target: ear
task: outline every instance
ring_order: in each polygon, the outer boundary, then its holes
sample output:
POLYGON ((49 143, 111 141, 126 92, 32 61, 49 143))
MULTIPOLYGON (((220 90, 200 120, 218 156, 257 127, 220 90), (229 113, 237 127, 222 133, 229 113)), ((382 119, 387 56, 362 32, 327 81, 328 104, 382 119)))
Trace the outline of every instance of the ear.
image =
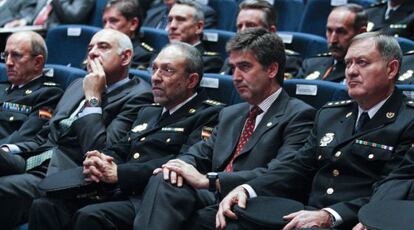
POLYGON ((367 32, 367 26, 362 26, 358 31, 359 33, 358 34, 367 32))
POLYGON ((131 33, 131 34, 135 34, 136 29, 139 27, 140 22, 138 18, 136 17, 133 18, 129 21, 130 25, 129 29, 131 33))
POLYGON ((395 59, 393 60, 392 60, 388 63, 387 68, 388 78, 391 80, 396 80, 399 71, 400 65, 399 61, 395 59))
POLYGON ((132 50, 130 49, 126 49, 126 51, 125 49, 121 55, 122 63, 123 66, 127 66, 131 63, 132 59, 132 50))
POLYGON ((196 28, 197 26, 196 30, 196 34, 198 35, 201 35, 203 31, 204 25, 204 21, 199 21, 197 22, 196 23, 196 28))
POLYGON ((273 62, 272 65, 271 63, 267 69, 267 73, 270 79, 275 79, 277 74, 279 71, 279 64, 277 62, 273 62))
POLYGON ((200 80, 201 80, 199 74, 197 73, 192 73, 188 76, 187 80, 188 80, 187 88, 192 89, 196 88, 200 80))
POLYGON ((38 55, 34 57, 34 69, 37 71, 42 71, 43 68, 46 60, 45 60, 44 56, 40 55, 38 55))

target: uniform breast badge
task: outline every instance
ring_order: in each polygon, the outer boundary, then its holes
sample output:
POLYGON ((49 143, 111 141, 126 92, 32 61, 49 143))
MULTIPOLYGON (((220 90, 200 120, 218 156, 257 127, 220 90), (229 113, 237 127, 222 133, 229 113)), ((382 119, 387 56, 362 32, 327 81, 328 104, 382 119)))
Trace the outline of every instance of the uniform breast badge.
POLYGON ((148 125, 146 124, 148 123, 144 123, 139 125, 138 125, 134 127, 131 131, 135 133, 138 132, 140 132, 146 129, 148 125))
POLYGON ((322 147, 326 146, 333 141, 334 137, 335 134, 333 133, 326 133, 325 136, 322 137, 320 141, 320 146, 322 147))

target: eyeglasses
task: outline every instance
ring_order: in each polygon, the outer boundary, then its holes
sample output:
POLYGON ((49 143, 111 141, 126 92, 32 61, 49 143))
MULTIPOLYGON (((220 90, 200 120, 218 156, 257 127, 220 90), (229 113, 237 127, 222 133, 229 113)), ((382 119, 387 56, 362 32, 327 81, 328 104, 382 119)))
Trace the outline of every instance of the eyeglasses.
POLYGON ((158 73, 164 76, 170 77, 170 76, 174 75, 177 71, 177 70, 167 66, 163 67, 152 66, 152 68, 150 68, 150 71, 151 75, 156 74, 154 73, 158 73))
MULTIPOLYGON (((22 57, 23 59, 24 54, 14 51, 10 52, 10 53, 6 51, 7 52, 1 52, 0 55, 0 59, 6 61, 9 57, 14 61, 19 61, 22 57)), ((38 54, 29 54, 34 57, 35 56, 38 54)))

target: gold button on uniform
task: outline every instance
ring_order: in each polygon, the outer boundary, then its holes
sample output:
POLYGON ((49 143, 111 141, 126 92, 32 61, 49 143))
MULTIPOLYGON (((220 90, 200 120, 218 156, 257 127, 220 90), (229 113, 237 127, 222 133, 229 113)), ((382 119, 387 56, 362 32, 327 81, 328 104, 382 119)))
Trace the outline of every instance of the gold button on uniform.
POLYGON ((268 127, 272 126, 272 122, 269 122, 265 125, 268 127))
POLYGON ((14 117, 12 115, 9 119, 9 121, 13 121, 14 119, 14 117))
POLYGON ((335 175, 335 177, 338 176, 339 176, 340 172, 339 174, 339 170, 335 169, 334 169, 332 173, 334 177, 335 175))
POLYGON ((332 188, 328 188, 326 191, 327 194, 330 195, 334 193, 334 189, 332 188))
POLYGON ((322 155, 318 155, 317 159, 320 160, 322 159, 322 155))
POLYGON ((134 159, 138 159, 140 156, 140 154, 138 153, 134 153, 133 157, 134 159))
POLYGON ((131 137, 128 137, 128 142, 132 141, 131 140, 131 137))
POLYGON ((171 138, 167 138, 166 141, 166 143, 170 143, 171 142, 171 138))
POLYGON ((341 156, 341 151, 337 151, 335 154, 335 158, 336 156, 337 158, 341 156))
POLYGON ((141 142, 144 141, 145 141, 146 137, 142 137, 140 140, 141 142))
POLYGON ((368 157, 369 159, 373 159, 374 158, 374 154, 369 154, 368 157))

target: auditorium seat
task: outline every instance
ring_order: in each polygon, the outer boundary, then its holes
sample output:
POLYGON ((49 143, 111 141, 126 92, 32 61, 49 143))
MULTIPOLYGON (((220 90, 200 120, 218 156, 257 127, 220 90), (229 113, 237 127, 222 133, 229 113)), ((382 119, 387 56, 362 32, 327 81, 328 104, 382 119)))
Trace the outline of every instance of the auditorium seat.
POLYGON ((148 27, 141 27, 140 31, 141 33, 142 41, 148 44, 153 47, 156 51, 160 51, 165 45, 169 43, 168 35, 167 31, 148 27))
POLYGON ((60 25, 55 27, 48 30, 46 37, 46 43, 48 50, 48 56, 47 63, 52 64, 58 64, 70 66, 78 68, 82 68, 83 64, 82 63, 86 56, 87 52, 87 48, 90 41, 94 34, 101 29, 96 27, 83 25, 60 25))
POLYGON ((130 69, 129 71, 129 75, 130 74, 134 76, 136 76, 142 79, 148 83, 151 84, 151 75, 148 71, 135 69, 130 69))
POLYGON ((217 23, 215 28, 223 30, 234 31, 236 31, 236 19, 238 11, 238 6, 235 0, 209 0, 208 5, 216 11, 217 19, 217 23))
POLYGON ((78 78, 82 78, 86 76, 87 72, 84 70, 72 67, 64 66, 65 65, 51 64, 46 64, 44 70, 45 75, 48 76, 52 77, 55 82, 59 84, 62 89, 66 89, 74 80, 78 78))
POLYGON ((207 92, 208 96, 212 99, 219 101, 227 105, 232 105, 237 103, 244 102, 239 96, 233 84, 232 80, 232 76, 219 74, 208 73, 203 76, 200 86, 204 88, 207 92))
POLYGON ((274 9, 276 10, 277 14, 277 29, 280 31, 298 31, 299 24, 302 16, 304 8, 304 4, 302 0, 275 0, 274 3, 274 9))
POLYGON ((414 50, 414 41, 407 38, 399 37, 398 36, 397 40, 404 54, 405 53, 409 51, 414 50))
POLYGON ((223 59, 227 58, 227 53, 225 48, 227 43, 231 38, 235 36, 235 32, 213 29, 205 29, 203 34, 204 46, 205 44, 207 50, 220 53, 223 59))
POLYGON ((89 25, 97 27, 102 27, 102 19, 103 11, 105 8, 107 1, 108 0, 96 0, 95 7, 89 20, 88 25, 89 25))
POLYGON ((342 84, 327 81, 317 80, 295 79, 290 79, 284 81, 283 87, 287 92, 290 96, 298 98, 302 100, 317 109, 321 108, 324 105, 328 102, 335 101, 345 100, 349 100, 350 98, 347 92, 346 86, 342 84))
POLYGON ((287 49, 289 49, 297 52, 303 57, 301 58, 306 58, 314 56, 320 53, 327 52, 327 42, 325 38, 316 35, 298 32, 291 32, 281 31, 277 33, 282 39, 287 49))

